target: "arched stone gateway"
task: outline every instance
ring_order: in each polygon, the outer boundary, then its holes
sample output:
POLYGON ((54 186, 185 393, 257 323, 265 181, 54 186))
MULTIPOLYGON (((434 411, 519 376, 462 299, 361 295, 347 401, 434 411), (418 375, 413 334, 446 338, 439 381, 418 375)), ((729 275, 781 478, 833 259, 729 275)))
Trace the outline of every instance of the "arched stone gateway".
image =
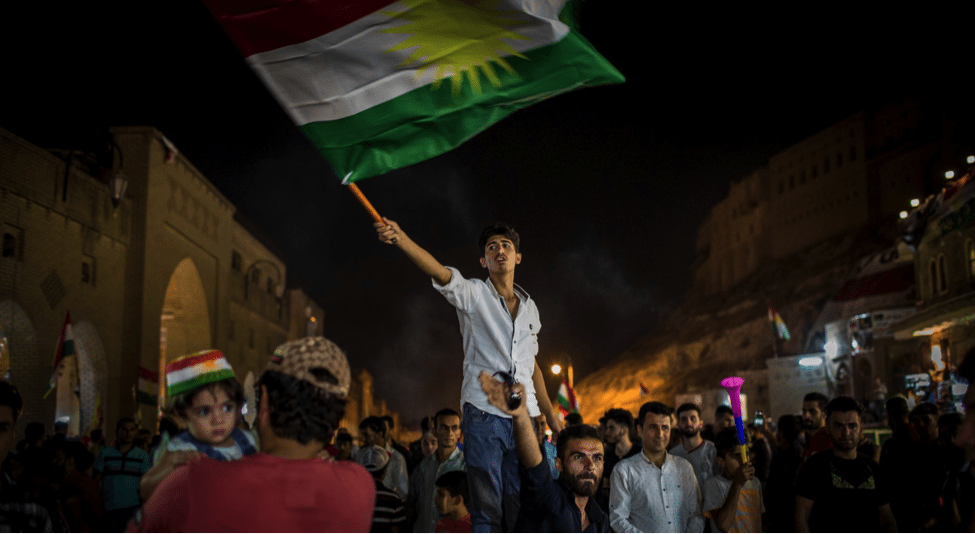
POLYGON ((160 398, 164 398, 165 366, 179 356, 214 347, 210 329, 210 320, 205 291, 198 269, 192 259, 186 258, 178 263, 168 283, 161 312, 160 347, 158 368, 160 379, 160 398))
MULTIPOLYGON (((5 362, 0 362, 0 376, 16 385, 25 399, 40 399, 51 373, 50 363, 45 366, 38 366, 34 364, 39 356, 37 352, 37 338, 35 328, 23 308, 13 300, 2 300, 0 304, 0 326, 6 339, 7 358, 5 362)), ((24 420, 38 417, 37 412, 26 405, 24 414, 19 421, 18 427, 22 429, 24 420)))

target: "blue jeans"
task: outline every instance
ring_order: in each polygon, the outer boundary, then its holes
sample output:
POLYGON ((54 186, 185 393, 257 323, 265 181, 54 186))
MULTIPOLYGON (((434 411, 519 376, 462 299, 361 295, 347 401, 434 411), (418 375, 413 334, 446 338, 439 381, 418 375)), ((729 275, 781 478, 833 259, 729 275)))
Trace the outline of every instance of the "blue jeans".
POLYGON ((471 502, 469 507, 473 532, 513 532, 519 508, 520 481, 518 467, 518 454, 514 439, 511 419, 497 416, 478 409, 466 402, 463 407, 463 420, 464 448, 471 502))

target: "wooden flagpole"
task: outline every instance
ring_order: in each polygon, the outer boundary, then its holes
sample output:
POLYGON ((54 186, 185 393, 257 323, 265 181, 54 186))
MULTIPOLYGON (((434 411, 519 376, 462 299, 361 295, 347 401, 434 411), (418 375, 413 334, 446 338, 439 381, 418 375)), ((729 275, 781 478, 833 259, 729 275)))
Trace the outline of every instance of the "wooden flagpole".
MULTIPOLYGON (((378 212, 357 186, 355 183, 347 183, 347 186, 361 204, 376 222, 383 224, 387 224, 378 212)), ((393 238, 391 242, 396 243, 396 238, 393 238)))

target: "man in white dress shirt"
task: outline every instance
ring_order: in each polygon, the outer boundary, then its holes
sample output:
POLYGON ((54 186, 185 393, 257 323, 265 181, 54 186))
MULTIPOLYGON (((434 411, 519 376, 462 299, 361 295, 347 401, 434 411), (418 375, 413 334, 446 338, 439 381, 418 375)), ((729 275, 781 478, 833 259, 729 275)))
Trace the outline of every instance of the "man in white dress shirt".
POLYGON ((672 409, 660 402, 648 402, 640 408, 637 428, 643 441, 643 452, 618 463, 612 472, 610 488, 610 524, 615 532, 702 532, 704 527, 701 505, 701 494, 693 468, 687 460, 667 453, 666 447, 670 438, 672 409))

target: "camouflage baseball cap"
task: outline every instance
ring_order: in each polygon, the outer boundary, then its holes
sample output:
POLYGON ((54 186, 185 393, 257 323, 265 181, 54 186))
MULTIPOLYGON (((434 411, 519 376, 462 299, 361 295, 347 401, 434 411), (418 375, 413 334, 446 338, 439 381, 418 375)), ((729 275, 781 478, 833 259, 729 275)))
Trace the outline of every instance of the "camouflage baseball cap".
POLYGON ((305 381, 344 399, 348 394, 351 378, 351 372, 345 353, 333 342, 323 337, 306 337, 287 342, 277 347, 264 371, 274 371, 305 381))

